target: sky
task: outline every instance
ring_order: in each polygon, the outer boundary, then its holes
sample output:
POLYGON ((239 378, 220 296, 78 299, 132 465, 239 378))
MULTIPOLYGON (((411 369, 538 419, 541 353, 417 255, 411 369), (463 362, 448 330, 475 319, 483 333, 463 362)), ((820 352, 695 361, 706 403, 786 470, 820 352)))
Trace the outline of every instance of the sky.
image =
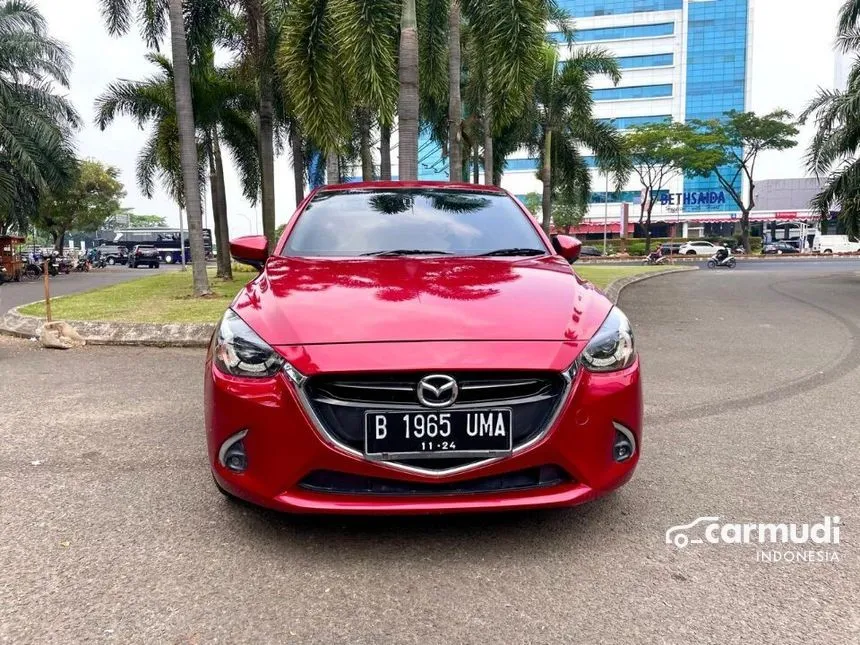
MULTIPOLYGON (((99 9, 99 0, 36 0, 36 4, 47 19, 52 36, 66 43, 73 55, 74 65, 69 95, 87 125, 78 134, 78 152, 80 156, 94 158, 119 168, 128 193, 123 204, 138 213, 163 215, 171 226, 178 226, 178 208, 165 193, 158 190, 151 201, 141 194, 135 182, 135 163, 147 135, 131 119, 121 117, 102 133, 94 123, 94 100, 116 79, 143 79, 155 71, 144 59, 147 50, 136 31, 118 39, 107 35, 99 9)), ((752 89, 748 104, 751 110, 762 113, 781 107, 798 114, 818 87, 834 87, 836 60, 833 48, 837 12, 843 0, 751 0, 753 13, 752 56, 751 65, 752 89)), ((763 154, 757 167, 758 179, 794 178, 804 176, 803 154, 812 134, 811 125, 801 129, 798 147, 791 151, 763 154)), ((235 173, 229 166, 226 179, 231 236, 255 233, 261 230, 259 205, 255 208, 243 198, 235 173)), ((276 161, 276 219, 278 224, 285 222, 295 209, 295 195, 288 157, 276 161)), ((211 228, 211 205, 206 203, 206 223, 211 228)))

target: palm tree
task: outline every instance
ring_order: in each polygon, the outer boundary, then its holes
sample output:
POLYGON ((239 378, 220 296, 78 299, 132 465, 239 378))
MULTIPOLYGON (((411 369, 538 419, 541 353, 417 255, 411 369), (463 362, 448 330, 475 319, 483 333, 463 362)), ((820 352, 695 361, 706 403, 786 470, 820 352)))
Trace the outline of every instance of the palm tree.
POLYGON ((286 98, 305 135, 325 153, 328 184, 338 182, 343 171, 338 159, 344 156, 354 135, 359 136, 364 178, 371 179, 370 134, 375 119, 387 133, 393 121, 397 97, 397 45, 399 1, 395 0, 331 0, 327 2, 312 0, 293 0, 285 11, 277 60, 286 98))
MULTIPOLYGON (((255 90, 243 82, 241 75, 231 68, 216 69, 211 55, 193 68, 192 83, 195 116, 197 120, 196 145, 200 159, 208 165, 218 251, 218 276, 232 279, 229 251, 229 235, 221 142, 226 145, 238 167, 245 197, 254 203, 259 195, 260 176, 257 152, 257 133, 252 115, 257 100, 255 90)), ((182 172, 175 94, 173 88, 175 75, 172 63, 162 55, 150 54, 146 58, 158 68, 158 74, 143 81, 119 81, 112 84, 96 101, 97 125, 103 130, 119 115, 132 116, 141 128, 152 124, 151 135, 138 160, 137 179, 143 193, 148 196, 153 194, 154 178, 159 177, 178 204, 187 208, 187 197, 182 172)), ((195 187, 204 185, 205 171, 200 167, 196 170, 195 187)), ((199 189, 194 191, 199 196, 199 189)))
POLYGON ((71 133, 80 123, 77 113, 66 99, 54 93, 54 83, 67 88, 71 61, 66 48, 48 35, 46 22, 35 6, 22 0, 3 0, 0 4, 0 231, 15 228, 21 231, 26 230, 28 218, 35 213, 40 198, 46 191, 60 187, 71 180, 75 167, 71 133))
MULTIPOLYGON (((837 207, 840 211, 839 218, 848 234, 860 238, 860 156, 860 62, 856 60, 851 70, 845 90, 833 90, 819 89, 817 96, 811 101, 799 118, 802 123, 813 116, 817 130, 807 154, 808 167, 817 177, 826 177, 822 189, 813 200, 811 205, 826 218, 837 207)), ((860 0, 848 0, 840 10, 837 41, 844 52, 860 51, 860 0)))
MULTIPOLYGON (((157 48, 167 24, 169 28, 174 74, 174 92, 182 178, 184 186, 196 186, 198 179, 198 153, 195 133, 189 52, 189 39, 193 47, 199 46, 200 38, 207 41, 213 31, 212 22, 217 20, 217 15, 222 6, 220 0, 196 0, 184 8, 182 0, 170 0, 154 3, 149 0, 101 0, 102 12, 111 35, 124 35, 130 28, 135 7, 144 19, 142 30, 147 43, 157 48), (183 11, 186 7, 191 15, 189 34, 186 33, 185 17, 183 11)), ((205 250, 203 241, 201 200, 198 190, 185 190, 185 196, 192 264, 194 295, 201 296, 211 293, 206 267, 205 250)))
POLYGON ((399 158, 399 180, 417 180, 419 118, 419 85, 417 20, 415 0, 404 0, 402 5, 399 52, 399 91, 398 102, 399 158))
POLYGON ((261 199, 262 221, 264 234, 273 245, 275 241, 275 181, 274 174, 276 117, 275 115, 274 40, 277 30, 272 28, 283 15, 278 3, 261 0, 240 0, 245 16, 246 37, 251 64, 257 81, 258 95, 259 155, 261 170, 261 199))
POLYGON ((625 179, 624 149, 621 138, 613 126, 592 117, 593 102, 589 80, 597 75, 605 74, 616 84, 621 76, 617 63, 605 49, 594 47, 587 47, 577 50, 570 59, 560 63, 558 48, 546 43, 542 53, 542 70, 534 91, 533 101, 524 122, 538 125, 527 140, 530 148, 539 154, 540 164, 539 176, 543 183, 542 205, 543 209, 543 229, 548 232, 550 227, 553 195, 555 191, 562 192, 570 203, 587 203, 590 195, 590 170, 579 150, 583 145, 591 150, 600 166, 615 171, 617 184, 625 179))
POLYGON ((334 19, 329 5, 315 0, 293 0, 286 9, 277 56, 277 63, 284 85, 283 89, 306 136, 325 153, 328 183, 337 183, 337 155, 350 130, 347 105, 342 104, 343 73, 337 62, 337 44, 334 19))
POLYGON ((461 127, 462 115, 461 90, 461 73, 462 61, 461 54, 460 29, 461 15, 460 0, 451 0, 448 25, 449 59, 449 88, 448 135, 449 179, 453 183, 461 180, 463 160, 461 127))
POLYGON ((496 175, 494 167, 493 137, 502 128, 518 118, 526 107, 530 91, 540 75, 543 48, 546 40, 546 25, 550 20, 561 23, 559 29, 568 30, 566 14, 558 8, 555 0, 521 0, 517 2, 506 0, 463 0, 463 11, 474 34, 474 57, 478 64, 473 66, 472 82, 478 85, 484 146, 485 183, 492 184, 496 175))

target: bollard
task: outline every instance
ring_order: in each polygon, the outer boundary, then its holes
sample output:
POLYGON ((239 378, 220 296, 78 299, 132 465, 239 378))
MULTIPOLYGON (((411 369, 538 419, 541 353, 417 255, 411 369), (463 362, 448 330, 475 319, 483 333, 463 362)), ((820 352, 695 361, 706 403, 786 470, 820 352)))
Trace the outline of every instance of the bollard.
POLYGON ((52 322, 50 295, 49 278, 49 260, 44 260, 44 272, 43 276, 44 282, 44 290, 46 310, 46 322, 52 322))

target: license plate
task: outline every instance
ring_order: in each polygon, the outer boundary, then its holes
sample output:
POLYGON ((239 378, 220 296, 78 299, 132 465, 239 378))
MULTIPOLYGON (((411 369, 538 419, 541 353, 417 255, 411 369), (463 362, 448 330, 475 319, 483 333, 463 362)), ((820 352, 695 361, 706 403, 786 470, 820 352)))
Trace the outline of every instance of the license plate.
POLYGON ((487 410, 463 410, 443 412, 369 411, 365 413, 365 452, 367 456, 382 459, 410 457, 439 458, 465 456, 493 456, 510 454, 512 450, 512 415, 510 409, 491 409, 487 410))

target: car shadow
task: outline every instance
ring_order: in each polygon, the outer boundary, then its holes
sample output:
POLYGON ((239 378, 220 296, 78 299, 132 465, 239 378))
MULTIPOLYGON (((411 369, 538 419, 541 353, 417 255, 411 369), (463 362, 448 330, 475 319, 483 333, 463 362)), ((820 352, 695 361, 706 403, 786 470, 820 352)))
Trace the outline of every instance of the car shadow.
POLYGON ((530 555, 555 551, 562 547, 568 550, 581 546, 585 552, 592 547, 596 534, 614 530, 612 526, 624 523, 624 517, 635 512, 629 507, 636 502, 632 496, 624 496, 623 489, 601 499, 572 508, 468 514, 401 516, 337 516, 291 515, 232 501, 223 500, 224 522, 235 532, 234 539, 251 541, 264 548, 274 548, 283 555, 294 553, 304 558, 322 557, 386 559, 390 561, 437 558, 442 554, 457 558, 481 558, 493 553, 504 555, 527 550, 530 555))

